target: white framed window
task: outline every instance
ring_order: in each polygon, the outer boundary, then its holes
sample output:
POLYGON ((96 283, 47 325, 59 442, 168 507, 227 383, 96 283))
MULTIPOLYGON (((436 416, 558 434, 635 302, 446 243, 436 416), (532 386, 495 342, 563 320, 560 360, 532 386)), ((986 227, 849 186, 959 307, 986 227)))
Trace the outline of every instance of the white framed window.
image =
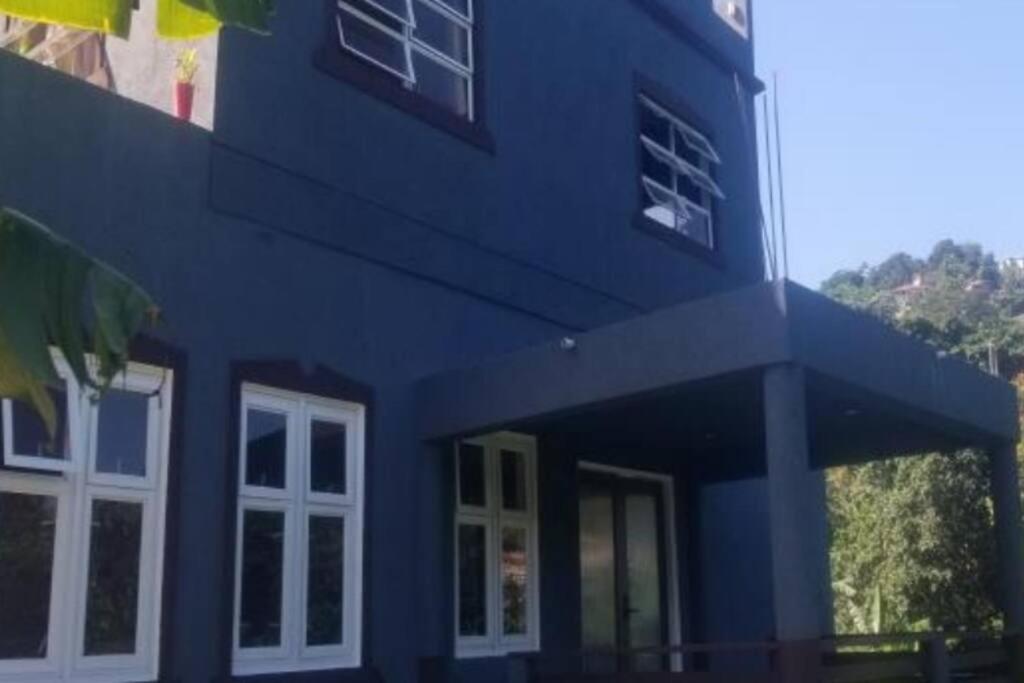
POLYGON ((56 441, 51 441, 34 414, 4 400, 4 469, 0 469, 0 624, 0 682, 15 681, 120 683, 158 678, 166 493, 173 373, 166 369, 131 362, 100 398, 77 384, 66 364, 57 357, 58 372, 64 382, 56 441), (60 452, 60 467, 47 461, 60 452))
POLYGON ((363 405, 285 391, 253 384, 243 384, 241 401, 235 579, 233 671, 236 675, 303 670, 357 667, 361 664, 364 434, 365 410, 363 405))
POLYGON ((342 49, 395 76, 410 90, 419 93, 463 118, 474 121, 473 0, 337 0, 336 24, 342 49))
POLYGON ((509 433, 501 433, 456 443, 455 596, 456 655, 460 657, 493 656, 538 649, 540 641, 539 612, 539 567, 537 531, 536 443, 532 437, 509 433))
POLYGON ((715 249, 714 201, 725 199, 725 195, 712 176, 712 169, 721 163, 720 157, 709 139, 695 128, 646 96, 640 95, 640 124, 641 184, 643 193, 642 210, 647 218, 710 249, 715 249))

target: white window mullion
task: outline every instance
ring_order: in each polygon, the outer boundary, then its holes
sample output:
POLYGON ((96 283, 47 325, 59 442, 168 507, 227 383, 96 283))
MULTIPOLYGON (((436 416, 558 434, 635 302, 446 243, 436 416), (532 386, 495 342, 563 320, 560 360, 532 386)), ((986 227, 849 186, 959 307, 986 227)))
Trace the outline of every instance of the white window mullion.
POLYGON ((286 578, 286 592, 284 630, 288 637, 288 657, 294 660, 299 658, 304 645, 306 570, 308 551, 308 515, 306 503, 306 492, 309 488, 309 409, 307 401, 299 399, 295 427, 289 440, 289 464, 291 480, 293 484, 291 508, 294 512, 289 528, 291 542, 285 556, 286 578))
MULTIPOLYGON (((483 445, 485 449, 485 478, 488 492, 486 509, 467 509, 456 504, 456 535, 461 525, 479 526, 485 529, 486 634, 480 638, 462 636, 459 630, 460 603, 458 535, 455 550, 456 655, 462 657, 495 656, 538 648, 539 621, 538 572, 536 533, 537 495, 535 481, 535 447, 532 439, 515 435, 501 434, 467 441, 470 445, 483 445), (520 529, 523 534, 524 550, 527 556, 525 597, 527 606, 525 634, 506 637, 504 633, 503 535, 505 528, 520 529), (518 453, 523 459, 525 510, 505 510, 502 465, 502 450, 518 453)), ((456 490, 458 495, 460 469, 456 466, 456 490)))
MULTIPOLYGON (((0 682, 34 680, 42 671, 50 672, 43 680, 64 683, 99 680, 117 683, 155 678, 157 669, 164 527, 164 507, 170 407, 170 375, 149 366, 130 363, 112 390, 149 394, 158 391, 162 402, 145 403, 143 436, 136 452, 145 462, 145 477, 125 474, 97 476, 96 404, 92 403, 58 355, 56 366, 66 381, 68 462, 60 475, 49 474, 0 472, 0 491, 18 491, 57 498, 50 585, 46 659, 41 660, 0 662, 0 682), (124 632, 111 635, 112 651, 86 656, 90 569, 92 546, 99 542, 93 522, 95 502, 129 506, 131 534, 126 541, 134 548, 131 563, 136 599, 131 612, 122 612, 124 632), (151 381, 155 375, 168 380, 160 385, 151 381)), ((116 557, 119 550, 105 545, 109 557, 116 557)), ((120 542, 120 535, 108 536, 108 542, 120 542)), ((31 470, 47 470, 28 461, 31 470)), ((88 368, 95 369, 95 360, 89 359, 88 368)))

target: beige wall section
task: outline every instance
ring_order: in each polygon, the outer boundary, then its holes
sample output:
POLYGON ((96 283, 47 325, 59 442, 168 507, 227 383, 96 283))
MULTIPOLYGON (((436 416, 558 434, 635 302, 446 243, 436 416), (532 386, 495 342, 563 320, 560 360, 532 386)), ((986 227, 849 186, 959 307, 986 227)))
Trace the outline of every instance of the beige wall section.
POLYGON ((115 89, 122 95, 169 113, 173 112, 173 89, 176 57, 184 48, 195 47, 198 53, 199 69, 195 78, 196 87, 192 123, 212 130, 214 117, 218 44, 217 34, 195 41, 167 41, 155 37, 157 0, 140 0, 140 7, 133 16, 131 38, 127 40, 111 37, 107 41, 107 52, 113 73, 115 89))

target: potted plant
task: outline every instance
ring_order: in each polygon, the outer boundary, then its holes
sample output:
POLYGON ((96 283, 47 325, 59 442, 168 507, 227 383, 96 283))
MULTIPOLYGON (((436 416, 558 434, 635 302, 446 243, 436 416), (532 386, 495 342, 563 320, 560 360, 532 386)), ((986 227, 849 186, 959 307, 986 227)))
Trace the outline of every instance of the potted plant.
POLYGON ((174 99, 174 115, 181 120, 191 121, 195 88, 194 80, 199 67, 197 51, 195 48, 188 48, 179 53, 176 61, 174 99))

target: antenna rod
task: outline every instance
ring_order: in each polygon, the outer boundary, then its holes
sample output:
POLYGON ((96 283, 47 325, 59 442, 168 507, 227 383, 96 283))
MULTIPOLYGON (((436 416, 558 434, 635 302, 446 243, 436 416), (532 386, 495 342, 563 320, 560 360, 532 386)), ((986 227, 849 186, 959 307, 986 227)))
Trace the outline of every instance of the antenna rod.
POLYGON ((773 158, 771 144, 771 130, 768 103, 768 96, 766 92, 762 99, 762 104, 764 127, 764 140, 766 159, 768 193, 772 250, 773 256, 778 253, 775 196, 775 185, 773 173, 773 158))
POLYGON ((781 130, 779 112, 778 72, 773 73, 775 133, 777 172, 778 178, 780 213, 784 276, 788 278, 789 274, 788 241, 786 218, 785 195, 782 156, 782 149, 781 130))

